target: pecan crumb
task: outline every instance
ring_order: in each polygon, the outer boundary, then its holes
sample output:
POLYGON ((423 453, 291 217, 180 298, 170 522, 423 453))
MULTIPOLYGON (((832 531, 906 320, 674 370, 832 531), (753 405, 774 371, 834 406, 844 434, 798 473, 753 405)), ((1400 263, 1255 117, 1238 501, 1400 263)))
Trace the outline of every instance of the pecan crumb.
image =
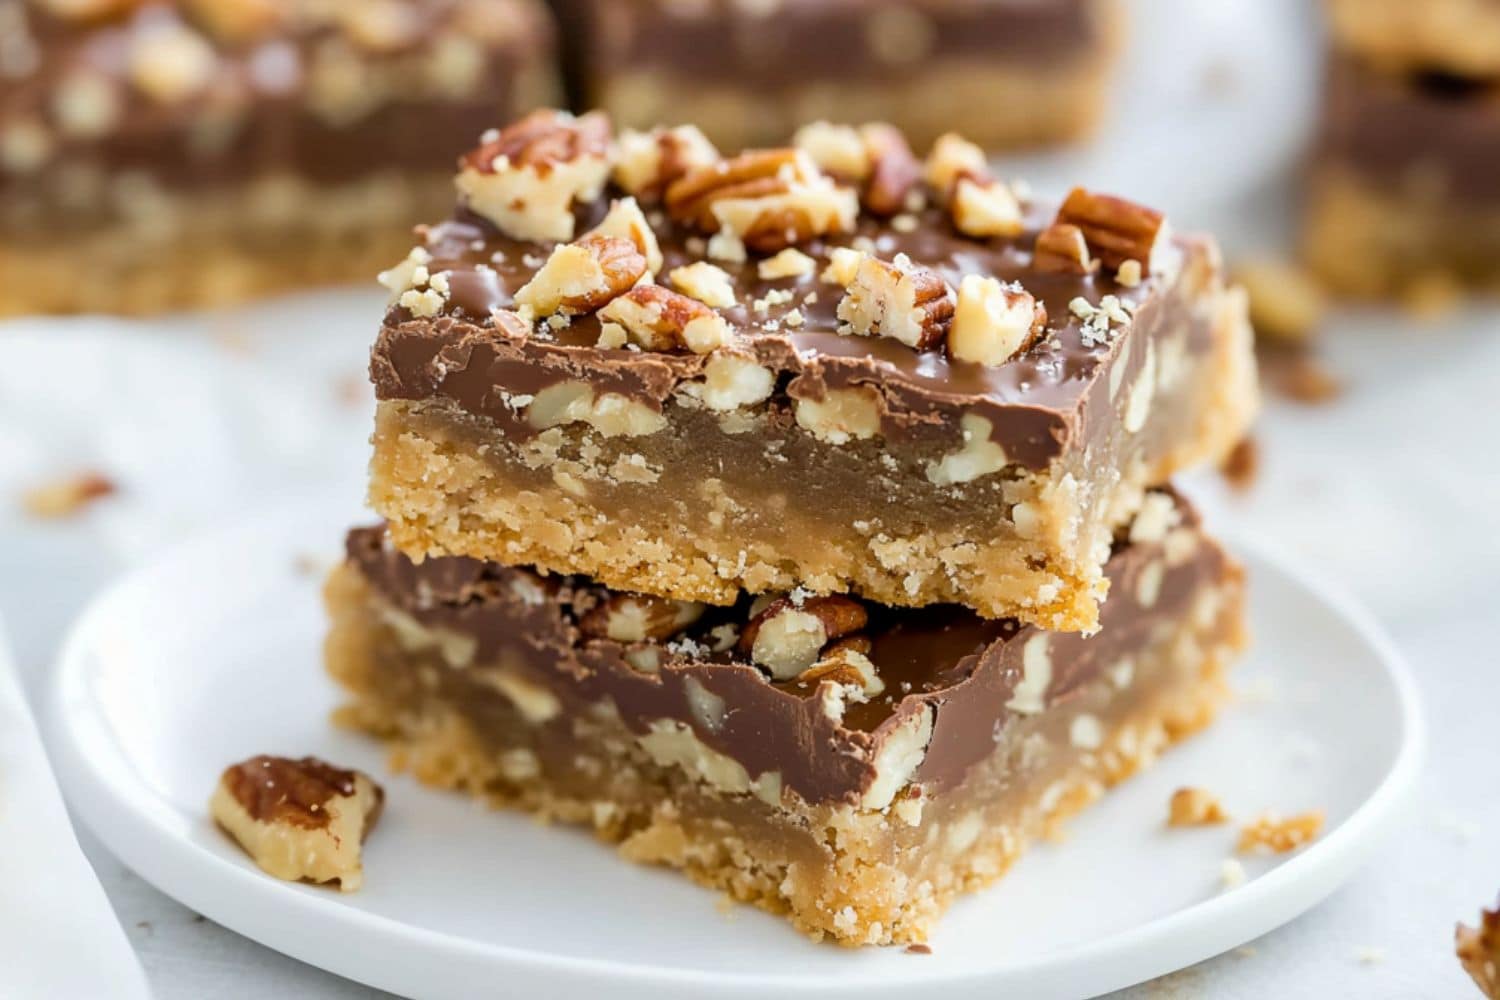
POLYGON ((1257 440, 1252 436, 1247 435, 1235 445, 1221 463, 1219 470, 1232 489, 1243 492, 1252 487, 1258 475, 1260 467, 1260 448, 1257 440))
POLYGON ((30 516, 46 519, 60 519, 78 514, 95 501, 117 493, 117 486, 113 481, 100 473, 87 472, 77 474, 26 490, 22 498, 23 507, 30 516))
POLYGON ((1323 810, 1314 810, 1302 814, 1283 818, 1272 812, 1264 813, 1242 828, 1238 848, 1241 853, 1264 851, 1283 853, 1292 851, 1314 840, 1321 831, 1324 821, 1323 810))
POLYGON ((1170 799, 1168 825, 1173 827, 1211 825, 1227 822, 1228 817, 1217 797, 1204 789, 1193 787, 1183 787, 1176 790, 1170 799))
POLYGON ((932 948, 928 945, 924 943, 913 943, 905 947, 905 952, 909 954, 928 955, 933 953, 932 948))
POLYGON ((1326 311, 1326 298, 1322 289, 1307 271, 1282 261, 1270 260, 1251 260, 1234 268, 1233 279, 1244 288, 1249 298, 1250 321, 1258 339, 1291 345, 1307 343, 1316 331, 1326 311))
POLYGON ((1479 925, 1473 928, 1461 923, 1455 927, 1455 950, 1460 963, 1484 995, 1492 1000, 1500 1000, 1500 903, 1495 910, 1481 910, 1479 925))

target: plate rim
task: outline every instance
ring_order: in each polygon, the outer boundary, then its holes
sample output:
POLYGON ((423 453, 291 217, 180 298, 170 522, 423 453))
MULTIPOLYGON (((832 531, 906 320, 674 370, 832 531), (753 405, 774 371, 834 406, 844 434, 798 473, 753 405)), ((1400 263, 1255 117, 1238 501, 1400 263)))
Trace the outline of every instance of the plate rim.
MULTIPOLYGON (((112 854, 159 890, 228 928, 293 958, 370 986, 414 993, 434 982, 410 969, 440 961, 475 970, 505 968, 560 996, 608 987, 618 996, 760 996, 768 987, 789 995, 831 995, 836 989, 801 976, 697 970, 565 955, 449 934, 340 903, 336 895, 277 880, 183 839, 173 828, 181 823, 181 813, 156 794, 122 755, 87 755, 87 744, 109 735, 72 724, 90 700, 87 664, 97 636, 116 604, 169 568, 231 538, 264 532, 268 526, 311 525, 327 512, 301 504, 286 504, 168 547, 153 559, 127 572, 94 597, 70 627, 47 682, 41 720, 56 772, 70 806, 112 854), (320 948, 307 943, 307 921, 363 938, 359 949, 320 948), (398 956, 427 955, 411 964, 398 956)), ((923 970, 856 979, 847 986, 864 997, 893 996, 916 985, 979 993, 1003 981, 1045 996, 1090 995, 1139 983, 1218 955, 1280 926, 1323 900, 1352 876, 1390 831, 1420 772, 1427 739, 1419 688, 1404 656, 1375 617, 1340 586, 1326 580, 1266 539, 1248 537, 1229 524, 1216 535, 1255 577, 1269 570, 1347 624, 1393 686, 1400 718, 1400 734, 1391 763, 1369 795, 1338 826, 1310 847, 1230 892, 1219 894, 1115 934, 985 969, 923 970)), ((103 721, 89 706, 89 723, 103 721)))

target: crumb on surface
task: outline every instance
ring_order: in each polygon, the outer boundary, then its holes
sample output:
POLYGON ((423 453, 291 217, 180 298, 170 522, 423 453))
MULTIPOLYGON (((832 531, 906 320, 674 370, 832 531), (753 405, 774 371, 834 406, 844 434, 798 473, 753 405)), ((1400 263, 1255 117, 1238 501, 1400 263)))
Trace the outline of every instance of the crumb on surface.
POLYGON ((1175 791, 1170 799, 1168 825, 1174 827, 1212 825, 1226 822, 1228 817, 1218 798, 1206 790, 1195 787, 1181 787, 1175 791))
POLYGON ((1255 437, 1247 435, 1236 444, 1220 464, 1220 472, 1233 490, 1244 492, 1253 486, 1258 476, 1260 468, 1260 445, 1255 437))
POLYGON ((1226 890, 1240 886, 1247 881, 1247 875, 1243 865, 1239 860, 1231 857, 1222 860, 1220 875, 1222 886, 1226 890))
POLYGON ((1238 848, 1241 853, 1270 851, 1276 853, 1290 852, 1309 843, 1319 835, 1324 823, 1324 814, 1322 810, 1313 810, 1288 817, 1282 817, 1273 812, 1266 812, 1242 827, 1238 848))
POLYGON ((1307 405, 1325 405, 1338 399, 1345 390, 1344 383, 1328 369, 1324 363, 1308 351, 1299 349, 1290 351, 1276 350, 1261 353, 1261 370, 1264 384, 1282 398, 1307 405))
POLYGON ((78 514, 95 501, 118 493, 118 486, 108 477, 96 472, 81 472, 39 485, 25 491, 22 497, 23 508, 31 516, 43 519, 60 519, 78 514))
POLYGON ((1471 927, 1459 922, 1455 929, 1455 950, 1460 963, 1482 993, 1492 1000, 1500 1000, 1500 902, 1495 910, 1481 910, 1478 927, 1471 927))
POLYGON ((933 953, 930 946, 924 943, 914 943, 906 946, 904 951, 909 954, 929 955, 933 953))

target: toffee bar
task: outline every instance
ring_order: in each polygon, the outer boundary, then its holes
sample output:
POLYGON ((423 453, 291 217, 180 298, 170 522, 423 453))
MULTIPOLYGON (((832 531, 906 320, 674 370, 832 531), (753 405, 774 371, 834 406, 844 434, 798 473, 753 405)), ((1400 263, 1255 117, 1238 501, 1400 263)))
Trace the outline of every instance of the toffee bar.
POLYGON ((620 124, 646 128, 662 121, 694 121, 715 141, 734 147, 774 144, 807 120, 887 119, 924 145, 946 131, 959 131, 988 148, 1071 141, 1091 132, 1102 115, 1122 36, 1123 6, 1118 0, 873 0, 782 0, 772 3, 710 2, 685 4, 660 0, 559 0, 578 103, 607 110, 620 124))
POLYGON ((1306 257, 1328 284, 1341 293, 1366 297, 1401 295, 1438 284, 1500 289, 1500 117, 1500 80, 1467 80, 1441 76, 1382 73, 1350 57, 1335 57, 1330 67, 1323 128, 1312 171, 1303 239, 1306 257))
POLYGON ((410 228, 451 205, 451 165, 454 154, 494 118, 555 101, 560 88, 551 20, 538 0, 340 0, 330 3, 282 3, 263 0, 8 0, 0 3, 0 274, 6 275, 0 313, 96 311, 137 313, 231 301, 284 287, 366 279, 410 245, 410 228))
POLYGON ((393 762, 431 784, 461 789, 491 803, 591 827, 629 859, 679 868, 699 882, 788 917, 803 933, 849 945, 921 942, 953 898, 997 880, 1027 845, 1211 719, 1226 690, 1223 673, 1243 643, 1241 572, 1173 493, 1153 492, 1107 563, 1113 590, 1095 637, 1051 632, 948 605, 917 609, 880 606, 842 596, 742 596, 730 607, 714 607, 613 592, 583 578, 549 576, 457 557, 410 562, 378 528, 355 530, 325 592, 333 626, 326 645, 328 671, 352 695, 339 720, 389 741, 393 762))
POLYGON ((955 603, 1068 631, 1095 628, 1112 532, 1138 509, 1144 491, 1185 467, 1225 454, 1244 433, 1257 401, 1243 295, 1224 286, 1217 247, 1204 237, 1174 235, 1158 211, 1079 188, 1054 208, 992 175, 979 148, 949 134, 921 161, 890 126, 807 125, 789 147, 723 156, 693 127, 613 134, 607 117, 539 112, 494 134, 463 161, 460 208, 384 277, 393 294, 370 364, 378 401, 370 498, 399 547, 415 557, 453 555, 590 575, 612 587, 686 600, 731 603, 742 589, 851 593, 889 604, 955 603))

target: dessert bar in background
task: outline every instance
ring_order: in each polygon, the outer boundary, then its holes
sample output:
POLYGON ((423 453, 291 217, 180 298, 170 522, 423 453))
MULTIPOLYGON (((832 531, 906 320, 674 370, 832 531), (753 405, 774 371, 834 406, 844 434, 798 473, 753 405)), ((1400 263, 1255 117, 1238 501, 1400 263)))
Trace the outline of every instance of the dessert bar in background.
POLYGON ((1484 0, 1409 3, 1402 0, 1338 0, 1329 4, 1334 29, 1321 134, 1313 157, 1303 244, 1308 261, 1333 291, 1360 297, 1419 296, 1426 292, 1461 287, 1500 288, 1500 45, 1500 5, 1484 0))
POLYGON ((400 548, 415 556, 457 555, 590 576, 613 588, 726 604, 742 590, 851 593, 889 604, 963 603, 987 617, 1011 616, 1063 631, 1095 628, 1112 533, 1135 514, 1145 489, 1193 463, 1221 457, 1242 437, 1255 407, 1255 376, 1242 295, 1224 286, 1217 250, 1207 238, 1175 235, 1157 211, 1079 188, 1054 207, 991 176, 979 148, 949 134, 920 161, 892 127, 804 126, 793 145, 722 157, 694 127, 612 135, 607 117, 539 112, 494 134, 463 161, 460 208, 383 278, 394 294, 370 362, 378 401, 370 498, 400 548))
POLYGON ((1122 34, 1123 5, 1117 0, 781 0, 766 3, 737 0, 557 0, 577 106, 603 108, 623 126, 646 127, 662 122, 694 121, 715 141, 734 148, 778 143, 806 121, 883 119, 903 128, 916 143, 927 144, 945 131, 959 131, 988 148, 1074 140, 1089 132, 1103 112, 1122 34))
POLYGON ((395 761, 423 780, 552 818, 589 825, 630 859, 679 867, 699 881, 788 917, 804 933, 850 945, 921 942, 954 897, 1000 878, 1026 845, 1211 719, 1225 692, 1224 669, 1243 644, 1241 573, 1172 492, 1153 492, 1107 561, 1111 590, 1098 635, 1056 634, 950 605, 900 609, 839 596, 740 596, 731 606, 713 607, 611 591, 585 578, 542 576, 528 569, 442 556, 414 564, 377 528, 355 530, 325 592, 334 625, 326 646, 329 672, 354 696, 341 720, 389 740, 395 761))
POLYGON ((324 3, 247 0, 0 0, 0 273, 6 275, 0 313, 79 311, 141 312, 230 301, 270 290, 325 281, 364 280, 409 245, 411 225, 447 211, 454 155, 493 120, 558 98, 552 22, 537 0, 334 0, 324 3))

